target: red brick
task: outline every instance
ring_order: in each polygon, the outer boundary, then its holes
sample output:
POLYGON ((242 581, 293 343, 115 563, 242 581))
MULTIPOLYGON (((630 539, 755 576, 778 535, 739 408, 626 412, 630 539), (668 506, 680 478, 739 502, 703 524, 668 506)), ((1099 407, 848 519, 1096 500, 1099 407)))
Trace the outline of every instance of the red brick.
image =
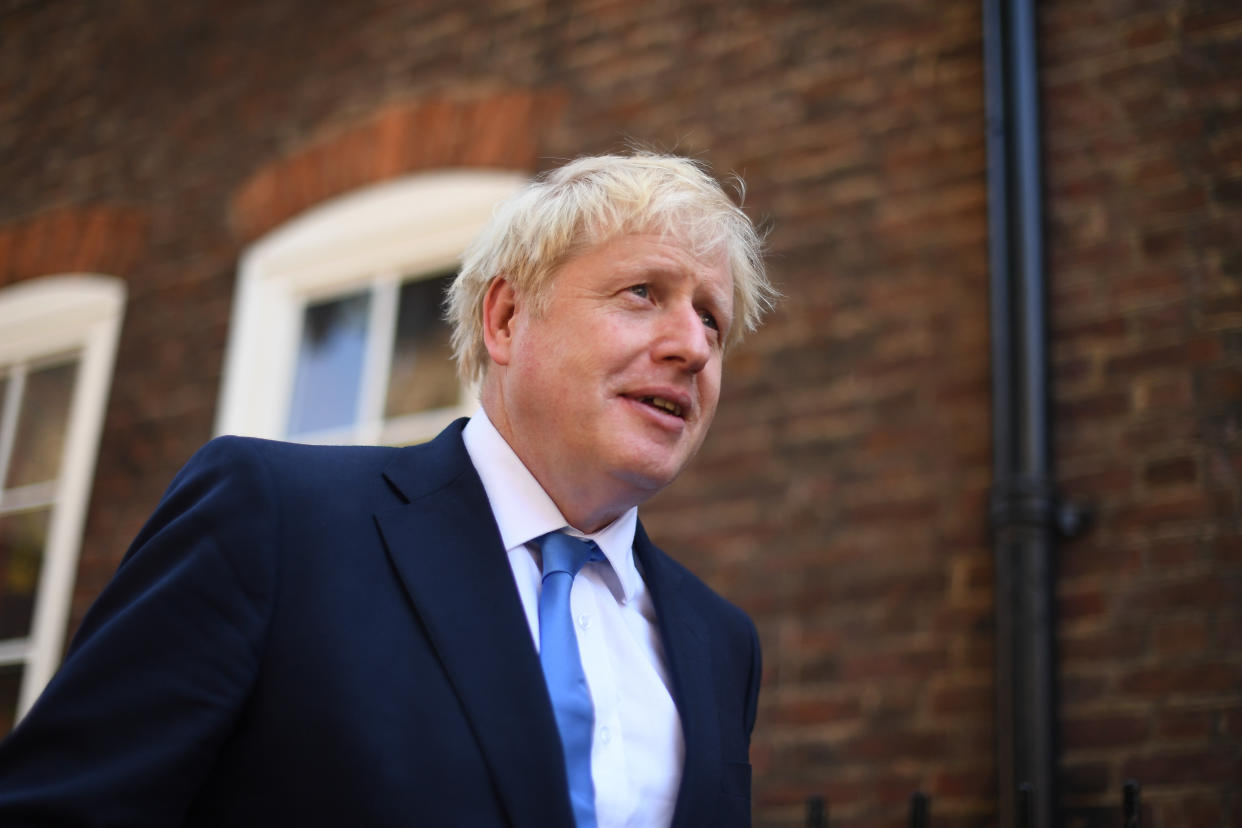
POLYGON ((1127 672, 1119 682, 1119 688, 1126 693, 1147 697, 1159 697, 1176 693, 1194 696, 1208 696, 1235 693, 1242 684, 1242 665, 1237 664, 1208 662, 1181 666, 1167 665, 1134 669, 1127 672))
POLYGON ((1056 408, 1056 415, 1059 422, 1064 422, 1068 428, 1095 421, 1113 421, 1131 410, 1131 400, 1129 392, 1107 391, 1101 393, 1091 394, 1078 399, 1059 402, 1056 408))
POLYGON ((1103 793, 1109 786, 1111 779, 1110 767, 1106 764, 1099 762, 1068 762, 1062 765, 1060 772, 1060 783, 1064 793, 1071 796, 1078 795, 1103 793))
POLYGON ((87 272, 124 276, 132 266, 144 243, 147 225, 144 217, 127 207, 96 206, 78 209, 64 208, 43 213, 8 227, 0 227, 0 258, 0 272, 6 272, 12 282, 53 274, 87 272))
POLYGON ((972 684, 941 687, 932 692, 929 708, 933 714, 958 714, 986 709, 993 705, 994 686, 990 683, 985 684, 972 684))
POLYGON ((1237 652, 1242 651, 1242 612, 1234 611, 1222 611, 1217 614, 1214 641, 1215 646, 1222 652, 1237 652))
POLYGON ((1219 826, 1228 826, 1232 828, 1236 825, 1227 814, 1228 805, 1225 798, 1210 792, 1186 791, 1168 801, 1163 800, 1152 803, 1152 815, 1150 824, 1168 825, 1172 828, 1215 828, 1219 826))
POLYGON ((1211 501, 1207 495, 1199 492, 1193 492, 1185 495, 1177 495, 1167 500, 1141 502, 1118 510, 1115 516, 1115 527, 1120 530, 1136 530, 1151 531, 1153 528, 1181 521, 1203 520, 1211 514, 1211 501))
POLYGON ((1242 574, 1225 575, 1213 572, 1165 578, 1149 583, 1128 598, 1150 615, 1164 610, 1203 609, 1219 606, 1235 606, 1242 603, 1242 574))
POLYGON ((1126 317, 1126 328, 1141 340, 1148 341, 1156 339, 1175 339, 1180 337, 1190 320, 1191 310, 1183 298, 1176 301, 1133 310, 1126 317))
POLYGON ((1084 619, 1095 618, 1104 614, 1108 607, 1109 601, 1105 593, 1097 588, 1077 590, 1075 592, 1056 596, 1057 614, 1067 623, 1072 623, 1084 619))
POLYGON ((1242 760, 1235 750, 1211 749, 1185 752, 1169 752, 1156 755, 1130 758, 1124 763, 1122 772, 1125 777, 1139 779, 1147 787, 1162 785, 1186 784, 1233 783, 1242 776, 1242 760))
MULTIPOLYGON (((1128 468, 1108 468, 1102 469, 1092 463, 1090 472, 1082 474, 1064 474, 1061 479, 1064 493, 1068 498, 1094 500, 1102 496, 1123 496, 1130 491, 1134 483, 1134 473, 1128 468)), ((1071 557, 1089 557, 1080 554, 1077 546, 1067 551, 1071 557)), ((1108 555, 1107 550, 1094 549, 1092 555, 1108 555)))
POLYGON ((1200 373, 1200 384, 1201 392, 1207 399, 1226 401, 1242 401, 1242 369, 1229 365, 1219 365, 1200 373))
POLYGON ((550 118, 559 108, 559 95, 536 101, 524 93, 508 93, 474 101, 437 100, 390 106, 350 130, 321 140, 253 174, 234 199, 231 211, 244 238, 255 238, 279 222, 346 189, 357 188, 416 168, 472 166, 533 166, 536 143, 529 136, 550 125, 550 118))
POLYGON ((1163 416, 1151 415, 1124 425, 1120 432, 1120 440, 1117 448, 1130 453, 1149 452, 1153 445, 1176 443, 1194 437, 1195 424, 1185 417, 1163 416))
POLYGON ((1206 743, 1210 742, 1214 728, 1215 714, 1209 710, 1174 710, 1161 712, 1156 718, 1155 735, 1161 742, 1195 742, 1206 743))
POLYGON ((871 680, 901 676, 928 676, 944 668, 947 654, 940 648, 923 651, 857 653, 843 656, 841 660, 840 677, 848 681, 871 680))
POLYGON ((1189 364, 1209 361, 1220 356, 1220 342, 1214 338, 1200 338, 1183 344, 1153 347, 1140 350, 1126 356, 1113 358, 1106 363, 1105 370, 1109 376, 1130 376, 1164 368, 1181 368, 1189 364))
POLYGON ((1173 410, 1184 410, 1193 403, 1193 393, 1190 378, 1185 376, 1175 377, 1153 377, 1135 381, 1132 385, 1133 409, 1137 412, 1151 412, 1161 413, 1173 410))
POLYGON ((774 725, 811 725, 855 719, 859 717, 861 709, 857 697, 848 699, 800 699, 783 702, 776 707, 766 721, 774 725))
MULTIPOLYGON (((944 733, 874 727, 868 731, 846 742, 841 749, 844 754, 859 758, 876 760, 891 759, 920 760, 934 762, 942 761, 947 748, 946 737, 944 733)), ((906 788, 905 795, 909 795, 912 789, 906 788)))
POLYGON ((1063 663, 1068 664, 1080 663, 1084 665, 1096 664, 1127 655, 1132 655, 1141 651, 1146 637, 1143 630, 1136 626, 1118 629, 1106 628, 1080 633, 1062 635, 1059 640, 1059 654, 1063 663))
POLYGON ((1182 29, 1191 37, 1211 37, 1219 32, 1228 35, 1231 29, 1236 29, 1242 17, 1237 9, 1226 6, 1215 8, 1211 7, 1201 8, 1191 6, 1186 10, 1182 19, 1182 29))
POLYGON ((1138 715, 1108 715, 1079 718, 1064 718, 1061 722, 1061 741, 1066 751, 1089 749, 1133 747, 1145 740, 1149 730, 1149 725, 1146 717, 1138 715))
POLYGON ((1055 326, 1052 331, 1054 348, 1079 348, 1093 344, 1106 344, 1117 343, 1123 340, 1128 330, 1127 321, 1121 317, 1111 317, 1080 320, 1055 326))
POLYGON ((1201 615, 1187 617, 1178 617, 1165 620, 1153 620, 1152 640, 1154 652, 1158 655, 1181 656, 1201 653, 1208 649, 1210 641, 1210 627, 1206 618, 1201 615))
POLYGON ((996 795, 996 780, 994 767, 984 765, 976 765, 957 771, 938 772, 933 778, 926 792, 933 798, 930 810, 938 814, 940 813, 934 806, 946 799, 974 801, 986 800, 996 795))
POLYGON ((1216 722, 1217 732, 1223 737, 1242 737, 1242 706, 1234 706, 1218 712, 1216 722))
POLYGON ((1063 670, 1058 676, 1059 695, 1068 710, 1077 705, 1097 702, 1107 696, 1111 689, 1111 681, 1106 677, 1099 675, 1070 673, 1063 670))
POLYGON ((1170 567, 1180 567, 1200 561, 1203 557, 1203 543, 1197 540, 1165 539, 1154 540, 1148 555, 1152 566, 1157 569, 1164 569, 1170 567))
POLYGON ((1161 43, 1170 40, 1174 33, 1166 18, 1159 17, 1157 18, 1149 18, 1126 27, 1123 31, 1123 42, 1127 48, 1139 48, 1161 43))
POLYGON ((1242 563, 1242 537, 1235 534, 1229 534, 1214 539, 1211 544, 1214 559, 1223 564, 1237 564, 1242 563))

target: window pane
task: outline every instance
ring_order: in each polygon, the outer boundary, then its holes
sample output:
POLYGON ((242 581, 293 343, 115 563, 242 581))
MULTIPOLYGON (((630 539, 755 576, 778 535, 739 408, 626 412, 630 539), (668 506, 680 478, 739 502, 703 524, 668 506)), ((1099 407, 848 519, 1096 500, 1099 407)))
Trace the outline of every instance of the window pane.
POLYGON ((24 666, 20 664, 0 665, 0 738, 11 731, 15 722, 17 706, 24 666))
POLYGON ((450 273, 439 277, 409 281, 401 286, 394 350, 392 357, 385 413, 387 418, 457 405, 460 395, 460 388, 452 356, 449 326, 441 319, 441 305, 444 293, 454 276, 450 273))
POLYGON ((0 515, 0 640, 27 637, 30 633, 36 591, 42 563, 50 508, 0 515))
POLYGON ((306 306, 302 337, 299 349, 288 427, 290 435, 352 424, 357 418, 370 299, 369 293, 365 292, 306 306))
POLYGON ((31 370, 27 375, 24 396, 20 402, 18 422, 6 488, 54 480, 58 477, 71 399, 79 363, 75 360, 31 370))

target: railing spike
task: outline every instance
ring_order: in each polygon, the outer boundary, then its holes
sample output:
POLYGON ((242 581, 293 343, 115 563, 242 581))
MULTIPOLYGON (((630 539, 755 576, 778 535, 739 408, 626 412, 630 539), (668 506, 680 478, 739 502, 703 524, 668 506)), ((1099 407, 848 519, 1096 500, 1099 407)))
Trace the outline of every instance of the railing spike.
POLYGON ((1141 811, 1140 792, 1141 788, 1138 782, 1132 778, 1123 782, 1123 828, 1141 828, 1141 811))
POLYGON ((824 797, 817 795, 811 795, 806 802, 806 828, 827 828, 827 805, 824 797))
POLYGON ((911 795, 910 802, 910 828, 927 828, 929 821, 929 796, 921 791, 917 791, 911 795))

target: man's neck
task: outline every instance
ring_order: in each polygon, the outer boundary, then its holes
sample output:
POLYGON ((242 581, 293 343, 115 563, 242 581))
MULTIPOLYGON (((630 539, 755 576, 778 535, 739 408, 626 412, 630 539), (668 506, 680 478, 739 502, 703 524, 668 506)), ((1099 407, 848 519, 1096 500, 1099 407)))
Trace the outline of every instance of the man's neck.
POLYGON ((512 426, 503 405, 494 392, 489 394, 486 382, 481 398, 482 408, 495 429, 557 507, 570 526, 586 535, 599 531, 630 509, 640 504, 647 496, 620 481, 600 475, 588 482, 584 481, 581 469, 555 469, 542 467, 538 461, 539 454, 526 444, 512 426))

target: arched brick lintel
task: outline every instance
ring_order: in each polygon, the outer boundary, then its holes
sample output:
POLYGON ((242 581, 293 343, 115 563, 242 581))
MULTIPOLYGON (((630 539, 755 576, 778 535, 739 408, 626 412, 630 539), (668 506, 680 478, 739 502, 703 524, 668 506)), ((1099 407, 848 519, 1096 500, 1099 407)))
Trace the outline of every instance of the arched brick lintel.
POLYGON ((0 227, 0 287, 48 274, 89 272, 123 276, 133 267, 144 249, 147 231, 146 216, 134 208, 114 205, 97 205, 88 207, 62 207, 0 227))
POLYGON ((333 136, 315 142, 255 172, 239 190, 232 203, 232 224, 247 243, 301 212, 332 197, 374 183, 419 170, 454 167, 534 169, 541 136, 563 109, 563 95, 517 91, 471 100, 434 99, 388 105, 363 122, 333 136))

